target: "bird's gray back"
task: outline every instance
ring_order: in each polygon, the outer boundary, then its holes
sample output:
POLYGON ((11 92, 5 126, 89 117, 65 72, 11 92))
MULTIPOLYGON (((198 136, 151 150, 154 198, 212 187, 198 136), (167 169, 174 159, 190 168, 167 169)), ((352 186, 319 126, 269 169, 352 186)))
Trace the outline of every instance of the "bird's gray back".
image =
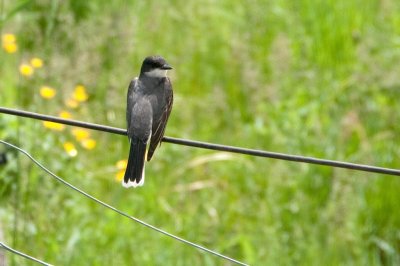
MULTIPOLYGON (((140 78, 136 78, 130 82, 128 91, 126 116, 128 128, 128 136, 130 137, 134 136, 142 138, 148 138, 152 130, 154 134, 160 126, 165 127, 166 121, 161 121, 168 119, 168 117, 164 118, 167 107, 171 104, 172 90, 169 79, 167 78, 158 79, 154 78, 142 77, 140 78)), ((162 129, 163 134, 164 129, 162 129)))
POLYGON ((153 111, 153 123, 156 123, 161 117, 164 112, 166 106, 169 93, 171 89, 170 86, 166 86, 166 84, 170 84, 168 78, 152 78, 144 77, 139 79, 137 90, 141 93, 150 101, 153 111))
POLYGON ((136 77, 130 84, 128 89, 127 106, 126 114, 128 133, 129 138, 135 137, 139 138, 143 141, 147 141, 151 133, 153 120, 153 110, 151 102, 148 96, 144 93, 146 89, 136 77))

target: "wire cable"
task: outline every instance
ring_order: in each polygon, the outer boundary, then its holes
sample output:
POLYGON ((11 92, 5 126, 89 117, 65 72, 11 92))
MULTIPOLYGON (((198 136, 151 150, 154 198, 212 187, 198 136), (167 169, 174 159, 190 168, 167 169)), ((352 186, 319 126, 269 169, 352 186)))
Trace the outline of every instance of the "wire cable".
MULTIPOLYGON (((340 161, 331 160, 280 153, 237 147, 190 140, 168 137, 165 136, 162 140, 164 142, 187 146, 195 147, 204 149, 215 150, 261 157, 271 158, 281 160, 298 162, 318 165, 322 165, 348 169, 367 172, 381 173, 382 174, 400 176, 400 170, 398 169, 386 168, 362 164, 358 164, 340 161)), ((95 130, 122 135, 126 135, 127 131, 124 129, 74 120, 25 111, 10 108, 0 107, 0 113, 2 113, 19 116, 42 120, 54 122, 95 130)))
POLYGON ((10 252, 18 255, 25 258, 43 265, 50 266, 52 266, 53 265, 40 260, 28 255, 14 249, 13 249, 10 247, 1 242, 0 243, 0 248, 2 248, 10 252))
POLYGON ((52 172, 38 161, 31 156, 28 152, 14 145, 0 139, 0 143, 1 143, 17 150, 25 155, 38 166, 58 181, 77 192, 95 202, 121 215, 142 225, 162 234, 195 248, 201 250, 219 257, 236 264, 241 265, 248 266, 244 263, 214 251, 207 248, 184 239, 174 235, 156 227, 130 215, 98 199, 84 191, 74 186, 52 172))

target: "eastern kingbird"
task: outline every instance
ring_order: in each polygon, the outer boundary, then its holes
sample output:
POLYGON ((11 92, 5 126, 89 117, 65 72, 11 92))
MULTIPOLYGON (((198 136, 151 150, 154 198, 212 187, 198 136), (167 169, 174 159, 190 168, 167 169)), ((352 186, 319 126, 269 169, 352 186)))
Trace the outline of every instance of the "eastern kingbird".
POLYGON ((126 117, 127 121, 127 133, 130 143, 130 149, 128 163, 122 183, 123 187, 133 187, 142 186, 144 182, 145 176, 144 166, 145 160, 150 161, 156 148, 161 141, 163 137, 166 125, 172 108, 173 100, 173 92, 170 80, 166 75, 168 70, 173 68, 160 56, 149 56, 143 61, 139 77, 132 80, 128 88, 126 117))

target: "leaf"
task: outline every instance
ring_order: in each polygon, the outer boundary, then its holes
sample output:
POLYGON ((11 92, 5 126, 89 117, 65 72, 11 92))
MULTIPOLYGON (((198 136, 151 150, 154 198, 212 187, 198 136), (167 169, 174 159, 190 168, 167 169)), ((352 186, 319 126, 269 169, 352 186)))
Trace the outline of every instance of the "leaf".
POLYGON ((0 27, 8 20, 10 19, 18 13, 27 7, 33 0, 22 0, 22 1, 18 3, 15 7, 11 9, 11 11, 5 14, 0 17, 0 27))

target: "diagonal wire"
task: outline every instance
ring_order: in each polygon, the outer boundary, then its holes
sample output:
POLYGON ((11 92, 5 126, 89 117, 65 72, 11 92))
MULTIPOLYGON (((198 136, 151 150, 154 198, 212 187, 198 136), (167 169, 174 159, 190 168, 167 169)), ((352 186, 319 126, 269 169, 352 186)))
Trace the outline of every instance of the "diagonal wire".
MULTIPOLYGON (((272 152, 224 145, 204 142, 183 139, 168 137, 164 137, 161 141, 175 144, 200 148, 249 155, 253 156, 270 158, 289 161, 299 162, 312 164, 329 166, 354 170, 400 176, 400 170, 398 169, 386 168, 362 164, 358 164, 346 162, 309 157, 272 152)), ((97 124, 61 118, 37 113, 14 109, 4 107, 0 107, 0 113, 3 113, 42 120, 54 122, 80 127, 106 132, 121 135, 126 135, 126 130, 124 129, 97 124)))
POLYGON ((142 225, 176 240, 193 247, 229 261, 237 264, 246 266, 248 265, 244 263, 229 257, 221 254, 217 252, 189 241, 174 235, 136 218, 106 203, 105 203, 84 191, 74 186, 52 172, 35 159, 26 151, 21 148, 0 139, 0 143, 4 144, 17 150, 27 156, 31 160, 38 166, 58 181, 84 196, 101 205, 121 215, 142 225))
POLYGON ((19 251, 12 248, 1 242, 0 243, 0 248, 2 248, 10 252, 18 255, 25 258, 43 265, 50 266, 53 264, 50 264, 35 258, 19 251))

